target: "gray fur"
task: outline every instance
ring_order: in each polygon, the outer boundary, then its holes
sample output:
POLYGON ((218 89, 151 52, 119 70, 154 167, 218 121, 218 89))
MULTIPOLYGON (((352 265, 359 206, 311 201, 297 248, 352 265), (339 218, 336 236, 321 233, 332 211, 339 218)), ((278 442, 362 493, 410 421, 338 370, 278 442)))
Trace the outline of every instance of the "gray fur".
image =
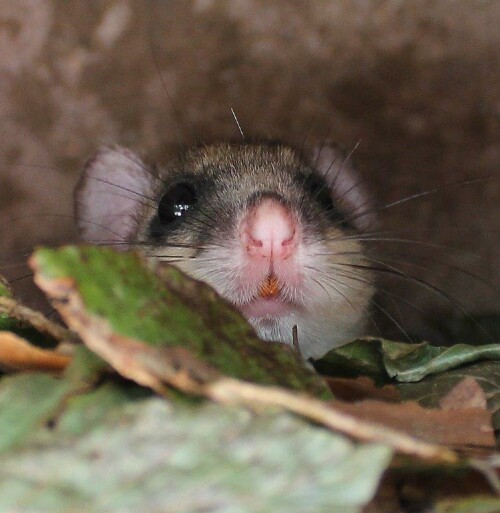
POLYGON ((324 156, 338 153, 325 148, 323 158, 307 158, 287 145, 276 144, 222 143, 202 146, 188 151, 177 160, 156 172, 146 167, 138 157, 121 148, 103 148, 86 166, 76 192, 77 218, 86 220, 80 226, 82 237, 90 242, 109 243, 123 242, 126 247, 135 245, 152 258, 173 263, 192 276, 208 283, 236 306, 241 307, 256 297, 259 283, 250 284, 244 289, 239 288, 238 281, 244 274, 244 265, 238 255, 241 250, 238 227, 246 211, 263 197, 272 197, 287 207, 299 221, 301 229, 301 249, 297 258, 297 265, 304 277, 304 286, 285 285, 282 292, 284 297, 298 305, 291 314, 274 322, 263 319, 249 319, 262 338, 292 343, 292 326, 297 324, 302 351, 305 357, 318 357, 329 349, 361 334, 366 320, 368 304, 373 292, 370 275, 358 267, 352 280, 339 273, 346 262, 360 265, 363 261, 363 246, 355 239, 356 227, 349 223, 350 214, 364 205, 364 197, 357 192, 351 166, 337 167, 346 161, 328 162, 324 156), (187 183, 196 190, 197 202, 184 218, 162 227, 159 221, 157 206, 168 189, 178 183, 187 183), (335 279, 335 272, 344 277, 335 279))

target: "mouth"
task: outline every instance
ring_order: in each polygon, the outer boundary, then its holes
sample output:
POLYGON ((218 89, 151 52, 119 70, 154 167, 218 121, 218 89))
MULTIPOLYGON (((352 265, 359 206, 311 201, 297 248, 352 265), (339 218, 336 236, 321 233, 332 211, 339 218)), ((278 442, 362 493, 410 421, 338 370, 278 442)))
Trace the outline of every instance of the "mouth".
POLYGON ((240 309, 246 318, 273 318, 282 317, 291 314, 296 309, 295 305, 287 301, 285 301, 279 298, 267 298, 259 297, 241 306, 240 309))
POLYGON ((282 293, 281 286, 277 278, 273 275, 269 275, 261 285, 255 298, 239 307, 242 312, 247 318, 260 319, 274 319, 289 315, 297 309, 297 305, 283 298, 282 293))

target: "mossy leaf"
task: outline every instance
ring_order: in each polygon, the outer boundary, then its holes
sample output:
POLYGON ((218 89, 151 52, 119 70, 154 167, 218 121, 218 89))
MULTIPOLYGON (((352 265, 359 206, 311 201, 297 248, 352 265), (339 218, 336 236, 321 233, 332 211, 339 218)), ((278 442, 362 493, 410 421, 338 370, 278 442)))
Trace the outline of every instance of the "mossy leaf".
POLYGON ((306 391, 314 395, 326 397, 329 393, 324 382, 302 364, 291 349, 281 344, 264 342, 257 337, 242 315, 206 285, 189 278, 173 266, 163 266, 157 270, 150 269, 138 255, 131 253, 120 253, 107 248, 71 246, 59 249, 40 249, 31 258, 31 264, 35 271, 35 282, 47 293, 68 323, 97 352, 122 372, 129 370, 135 375, 123 374, 134 379, 141 375, 145 380, 139 382, 154 386, 153 382, 144 377, 144 368, 158 367, 162 348, 182 348, 185 362, 188 352, 223 375, 264 385, 276 385, 298 391, 306 391))

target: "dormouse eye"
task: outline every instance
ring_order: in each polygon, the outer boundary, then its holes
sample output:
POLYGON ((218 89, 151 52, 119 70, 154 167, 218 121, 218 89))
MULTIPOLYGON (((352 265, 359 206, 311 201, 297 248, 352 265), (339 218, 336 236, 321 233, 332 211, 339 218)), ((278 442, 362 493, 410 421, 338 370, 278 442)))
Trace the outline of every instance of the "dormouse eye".
POLYGON ((194 205, 197 200, 194 188, 190 185, 185 183, 179 183, 170 188, 163 196, 160 201, 158 207, 158 217, 162 225, 165 225, 182 218, 194 205))

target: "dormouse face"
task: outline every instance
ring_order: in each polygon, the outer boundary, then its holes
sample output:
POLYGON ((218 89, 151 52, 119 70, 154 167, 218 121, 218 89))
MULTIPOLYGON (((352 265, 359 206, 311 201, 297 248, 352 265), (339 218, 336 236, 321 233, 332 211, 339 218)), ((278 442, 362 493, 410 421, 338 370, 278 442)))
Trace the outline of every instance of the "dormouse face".
POLYGON ((366 268, 357 228, 367 221, 360 208, 367 208, 352 171, 339 153, 330 148, 324 148, 308 161, 288 146, 276 144, 218 144, 205 146, 188 151, 177 161, 160 170, 149 169, 132 153, 119 148, 101 150, 88 164, 81 178, 76 195, 76 207, 82 235, 88 242, 125 245, 138 248, 151 258, 172 263, 193 277, 209 284, 241 310, 262 339, 292 343, 292 328, 297 325, 299 345, 304 358, 319 357, 328 350, 359 335, 363 327, 373 290, 370 274, 366 268))

